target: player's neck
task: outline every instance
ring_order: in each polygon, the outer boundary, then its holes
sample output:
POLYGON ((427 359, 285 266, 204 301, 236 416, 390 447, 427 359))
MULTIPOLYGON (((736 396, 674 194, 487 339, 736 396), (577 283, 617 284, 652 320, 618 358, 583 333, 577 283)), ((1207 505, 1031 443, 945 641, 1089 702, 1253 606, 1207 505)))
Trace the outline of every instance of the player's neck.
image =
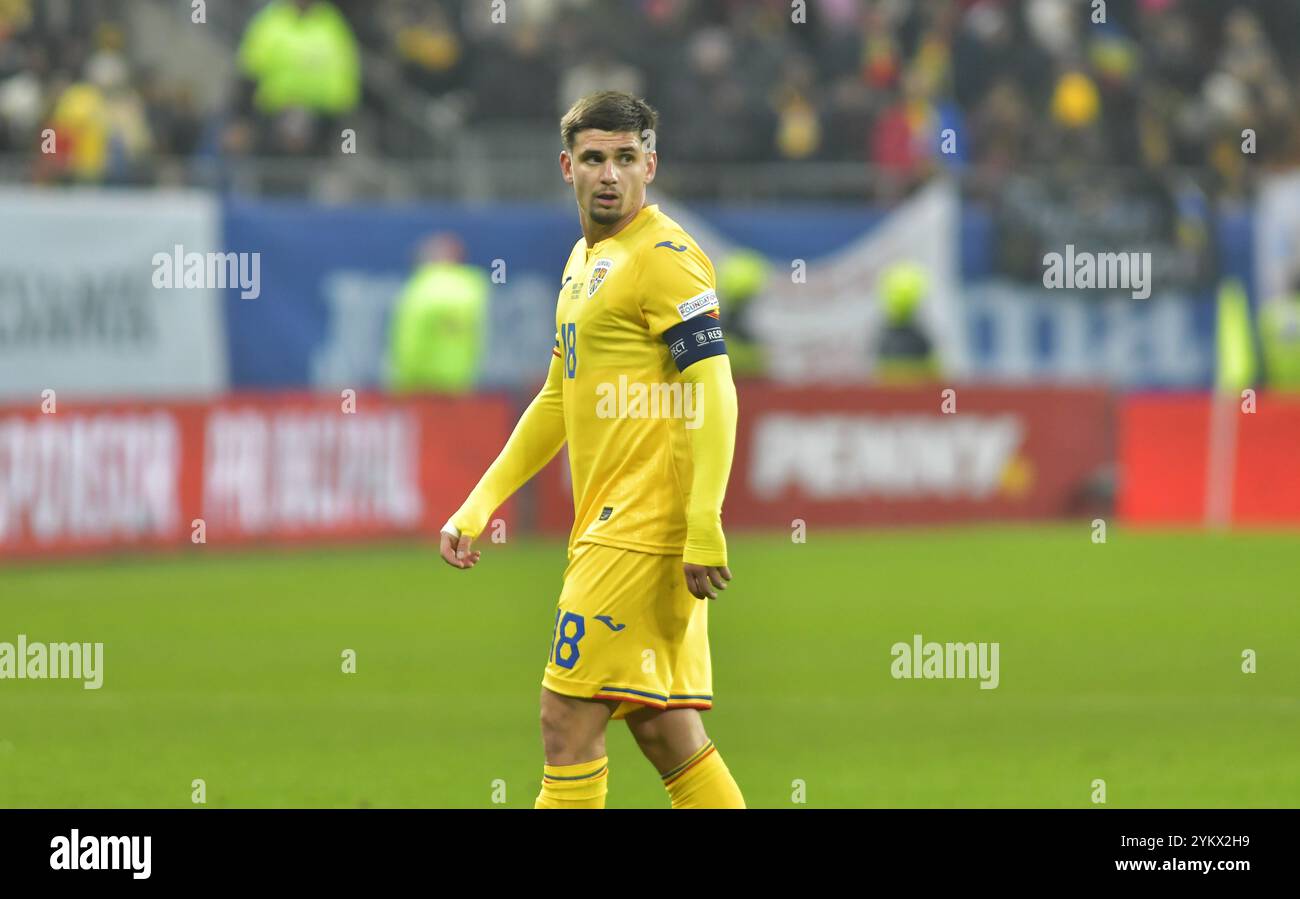
POLYGON ((582 225, 587 247, 590 248, 599 242, 615 235, 620 232, 632 222, 645 207, 647 201, 643 198, 641 205, 618 221, 610 225, 605 225, 593 221, 584 213, 582 217, 582 225))

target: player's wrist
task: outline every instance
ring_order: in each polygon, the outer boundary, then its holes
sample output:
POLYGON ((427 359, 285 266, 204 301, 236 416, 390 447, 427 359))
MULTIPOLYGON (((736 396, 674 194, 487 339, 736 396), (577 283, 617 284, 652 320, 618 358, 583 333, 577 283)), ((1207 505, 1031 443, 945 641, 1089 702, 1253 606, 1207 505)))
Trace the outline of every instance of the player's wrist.
POLYGON ((449 519, 442 530, 457 537, 464 536, 472 539, 476 538, 486 526, 493 507, 486 507, 486 504, 472 495, 449 519))
POLYGON ((684 563, 716 567, 722 567, 727 565, 727 556, 725 539, 719 529, 715 534, 711 534, 708 539, 701 539, 700 535, 693 533, 689 533, 683 552, 683 559, 684 563))
POLYGON ((684 564, 699 565, 699 566, 720 568, 728 566, 727 560, 725 554, 705 553, 684 553, 683 558, 684 564))
POLYGON ((441 530, 456 539, 463 536, 473 539, 477 537, 485 525, 486 521, 485 515, 481 520, 474 512, 466 512, 462 510, 451 516, 441 530))

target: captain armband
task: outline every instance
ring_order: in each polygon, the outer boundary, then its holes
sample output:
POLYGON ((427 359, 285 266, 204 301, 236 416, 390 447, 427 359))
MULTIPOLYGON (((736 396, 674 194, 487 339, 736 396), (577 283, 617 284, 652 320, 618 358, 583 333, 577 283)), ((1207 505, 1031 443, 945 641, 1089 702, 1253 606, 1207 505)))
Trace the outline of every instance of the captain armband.
POLYGON ((714 312, 694 316, 688 320, 675 325, 664 332, 663 339, 668 345, 669 351, 679 370, 683 371, 692 364, 705 358, 726 354, 726 348, 720 321, 714 312))

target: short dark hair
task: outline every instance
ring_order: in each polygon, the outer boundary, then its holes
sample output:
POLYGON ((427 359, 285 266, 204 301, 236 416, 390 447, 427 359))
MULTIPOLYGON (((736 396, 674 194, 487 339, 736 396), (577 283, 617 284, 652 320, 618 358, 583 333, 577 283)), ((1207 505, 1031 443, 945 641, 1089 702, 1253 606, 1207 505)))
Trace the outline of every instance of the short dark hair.
POLYGON ((590 94, 576 101, 560 121, 561 133, 565 149, 572 150, 576 134, 582 130, 595 129, 613 132, 633 132, 640 138, 647 129, 653 131, 657 128, 658 112, 643 99, 625 92, 608 90, 590 94))

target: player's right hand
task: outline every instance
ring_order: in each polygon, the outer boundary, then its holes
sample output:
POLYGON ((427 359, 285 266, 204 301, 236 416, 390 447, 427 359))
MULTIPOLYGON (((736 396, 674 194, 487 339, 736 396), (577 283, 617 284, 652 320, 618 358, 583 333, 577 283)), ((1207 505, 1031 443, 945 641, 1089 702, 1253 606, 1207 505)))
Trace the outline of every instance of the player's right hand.
POLYGON ((725 566, 708 566, 685 563, 683 567, 687 588, 692 595, 699 599, 716 599, 719 591, 727 589, 727 583, 732 577, 729 567, 725 566))
POLYGON ((440 535, 440 553, 444 561, 451 566, 462 569, 471 568, 478 562, 481 552, 471 550, 472 538, 466 535, 455 537, 443 530, 440 535))

